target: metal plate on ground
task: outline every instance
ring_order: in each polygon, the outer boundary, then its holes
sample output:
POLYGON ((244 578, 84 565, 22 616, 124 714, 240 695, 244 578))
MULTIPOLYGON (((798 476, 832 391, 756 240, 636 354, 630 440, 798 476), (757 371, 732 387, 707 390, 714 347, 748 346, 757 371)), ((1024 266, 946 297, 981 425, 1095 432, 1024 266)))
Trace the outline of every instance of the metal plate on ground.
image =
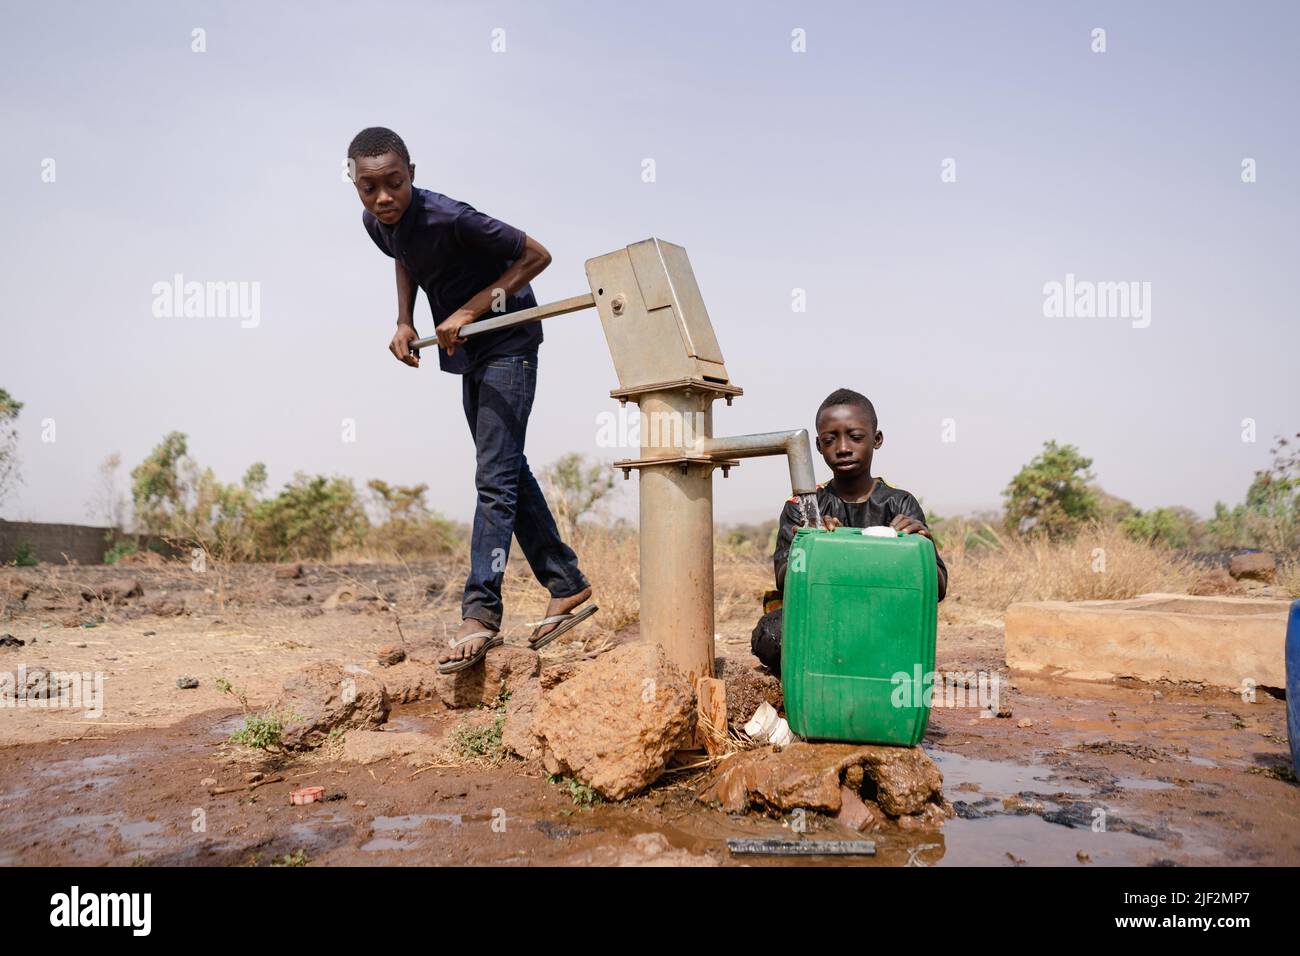
POLYGON ((875 842, 866 840, 809 840, 787 839, 750 839, 734 838, 727 841, 728 850, 734 854, 796 856, 875 856, 875 842))

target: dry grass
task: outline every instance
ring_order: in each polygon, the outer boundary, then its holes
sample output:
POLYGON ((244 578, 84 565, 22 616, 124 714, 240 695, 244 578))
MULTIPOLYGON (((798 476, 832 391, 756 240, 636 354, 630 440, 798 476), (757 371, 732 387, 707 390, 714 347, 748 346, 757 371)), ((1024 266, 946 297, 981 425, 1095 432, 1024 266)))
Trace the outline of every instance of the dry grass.
MULTIPOLYGON (((949 569, 951 586, 946 600, 940 606, 940 620, 948 624, 998 623, 1009 605, 1018 601, 1122 599, 1157 591, 1185 593, 1203 570, 1166 549, 1131 540, 1114 526, 1098 526, 1064 543, 1012 537, 988 525, 954 521, 946 524, 942 554, 949 569), (967 547, 977 534, 986 544, 967 547)), ((573 544, 602 611, 573 635, 591 652, 605 646, 616 632, 637 622, 639 614, 637 535, 592 524, 580 527, 573 544)), ((715 597, 717 622, 753 621, 760 617, 762 594, 774 586, 770 555, 750 544, 728 545, 720 541, 715 552, 715 597)), ((509 560, 502 593, 508 612, 507 639, 513 639, 543 616, 549 596, 533 577, 525 559, 516 549, 509 560)), ((457 597, 467 569, 467 556, 458 553, 446 563, 447 601, 457 597)), ((1300 562, 1279 566, 1277 585, 1300 598, 1300 562)))
POLYGON ((1010 604, 1022 601, 1123 599, 1154 591, 1184 593, 1204 570, 1166 549, 1131 540, 1115 527, 1099 526, 1084 532, 1072 541, 1058 542, 1007 537, 984 524, 977 529, 993 544, 968 550, 964 530, 956 527, 947 533, 948 542, 942 553, 950 575, 951 586, 941 610, 941 620, 950 623, 968 623, 982 611, 1001 615, 1010 604))
POLYGON ((1277 572, 1276 585, 1293 599, 1300 599, 1300 559, 1279 564, 1277 572))

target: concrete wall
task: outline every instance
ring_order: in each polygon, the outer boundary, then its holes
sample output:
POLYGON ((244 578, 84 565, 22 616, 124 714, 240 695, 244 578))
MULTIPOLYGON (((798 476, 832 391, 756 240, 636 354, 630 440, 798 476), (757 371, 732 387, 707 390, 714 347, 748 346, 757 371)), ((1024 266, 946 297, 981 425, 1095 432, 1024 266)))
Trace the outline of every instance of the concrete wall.
POLYGON ((85 565, 102 564, 104 554, 110 546, 105 537, 109 529, 89 526, 27 522, 13 522, 0 520, 0 564, 6 564, 15 560, 18 545, 25 543, 30 545, 38 561, 63 564, 65 560, 85 565))

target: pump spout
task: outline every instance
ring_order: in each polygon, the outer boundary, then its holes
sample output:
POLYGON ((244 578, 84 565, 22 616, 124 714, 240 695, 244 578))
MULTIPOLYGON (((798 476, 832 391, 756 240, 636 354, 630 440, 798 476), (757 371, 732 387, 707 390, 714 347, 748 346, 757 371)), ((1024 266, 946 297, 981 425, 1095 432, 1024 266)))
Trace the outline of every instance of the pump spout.
POLYGON ((795 495, 816 493, 816 484, 813 469, 810 438, 805 428, 791 430, 729 437, 702 437, 701 450, 709 457, 717 460, 778 455, 786 455, 788 462, 792 490, 795 495))

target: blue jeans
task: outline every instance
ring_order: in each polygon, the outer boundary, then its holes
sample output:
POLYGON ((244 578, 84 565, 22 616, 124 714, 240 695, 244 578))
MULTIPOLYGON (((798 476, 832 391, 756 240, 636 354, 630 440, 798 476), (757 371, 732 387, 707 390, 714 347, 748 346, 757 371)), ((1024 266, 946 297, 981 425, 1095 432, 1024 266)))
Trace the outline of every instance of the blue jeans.
POLYGON ((502 625, 501 585, 513 535, 517 540, 535 576, 554 598, 568 596, 587 588, 588 582, 579 569, 575 552, 564 543, 545 499, 524 455, 525 434, 537 384, 537 352, 494 358, 462 375, 463 406, 476 448, 476 474, 477 500, 471 540, 471 566, 462 601, 462 618, 474 618, 496 629, 502 625))

